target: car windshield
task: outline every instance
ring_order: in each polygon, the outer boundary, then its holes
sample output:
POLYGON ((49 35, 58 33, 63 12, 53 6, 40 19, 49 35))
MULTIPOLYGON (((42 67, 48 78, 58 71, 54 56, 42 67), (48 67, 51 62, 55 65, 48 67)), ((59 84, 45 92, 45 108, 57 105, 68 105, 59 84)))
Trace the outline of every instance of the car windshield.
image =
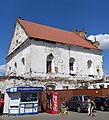
POLYGON ((84 96, 84 100, 88 100, 89 98, 93 100, 93 97, 91 96, 84 96))

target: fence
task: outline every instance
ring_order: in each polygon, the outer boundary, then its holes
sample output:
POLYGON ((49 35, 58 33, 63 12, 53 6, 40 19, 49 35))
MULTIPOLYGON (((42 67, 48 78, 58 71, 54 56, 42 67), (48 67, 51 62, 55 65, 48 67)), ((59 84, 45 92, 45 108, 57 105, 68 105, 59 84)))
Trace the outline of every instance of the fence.
MULTIPOLYGON (((62 102, 62 101, 66 101, 72 97, 73 96, 82 94, 86 94, 94 96, 94 97, 99 96, 109 96, 109 89, 107 88, 105 89, 80 89, 66 90, 55 90, 54 92, 57 92, 58 94, 58 106, 60 106, 62 102)), ((41 99, 42 103, 42 105, 44 112, 46 108, 46 93, 48 93, 53 92, 53 91, 46 91, 41 94, 42 101, 41 99)))
MULTIPOLYGON (((46 109, 46 93, 57 92, 58 94, 58 106, 60 106, 63 101, 65 101, 69 100, 72 96, 83 94, 87 94, 91 95, 95 97, 98 96, 109 96, 109 88, 104 88, 102 89, 80 89, 66 90, 59 90, 51 91, 53 90, 49 91, 45 91, 41 93, 42 108, 42 111, 45 111, 46 109)), ((3 96, 1 93, 0 96, 3 96)))

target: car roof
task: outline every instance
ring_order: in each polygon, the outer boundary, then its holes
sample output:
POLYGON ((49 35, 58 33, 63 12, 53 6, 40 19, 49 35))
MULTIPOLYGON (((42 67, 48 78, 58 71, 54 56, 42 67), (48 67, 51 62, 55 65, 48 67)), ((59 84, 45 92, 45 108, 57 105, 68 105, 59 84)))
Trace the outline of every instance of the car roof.
POLYGON ((77 96, 92 96, 87 94, 83 94, 81 95, 74 95, 77 96))
POLYGON ((109 98, 109 96, 96 96, 98 97, 94 97, 97 98, 109 98))

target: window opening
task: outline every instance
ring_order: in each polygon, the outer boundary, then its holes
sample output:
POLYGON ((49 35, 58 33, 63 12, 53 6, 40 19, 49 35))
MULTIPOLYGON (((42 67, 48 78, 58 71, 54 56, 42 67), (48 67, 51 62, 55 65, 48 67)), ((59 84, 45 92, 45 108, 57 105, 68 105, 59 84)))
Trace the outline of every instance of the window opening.
POLYGON ((9 70, 11 70, 11 67, 9 67, 9 70))
POLYGON ((98 65, 96 70, 99 76, 100 73, 100 66, 99 67, 98 65))
POLYGON ((68 90, 68 86, 63 86, 64 91, 65 90, 68 90))
POLYGON ((23 65, 25 65, 25 59, 23 57, 22 60, 21 60, 23 65))
POLYGON ((104 88, 104 85, 102 84, 98 86, 101 88, 104 88))
POLYGON ((37 93, 21 93, 21 102, 28 102, 33 101, 37 101, 37 93))
POLYGON ((51 73, 52 71, 52 66, 53 54, 49 54, 47 57, 47 73, 51 73))
POLYGON ((17 68, 17 63, 15 61, 15 68, 17 68))
POLYGON ((16 40, 16 44, 18 44, 18 40, 16 40))
POLYGON ((92 62, 93 61, 89 60, 87 62, 88 69, 91 68, 92 62))
POLYGON ((70 73, 71 75, 73 70, 74 72, 74 65, 75 59, 74 58, 70 58, 69 61, 69 65, 70 73))

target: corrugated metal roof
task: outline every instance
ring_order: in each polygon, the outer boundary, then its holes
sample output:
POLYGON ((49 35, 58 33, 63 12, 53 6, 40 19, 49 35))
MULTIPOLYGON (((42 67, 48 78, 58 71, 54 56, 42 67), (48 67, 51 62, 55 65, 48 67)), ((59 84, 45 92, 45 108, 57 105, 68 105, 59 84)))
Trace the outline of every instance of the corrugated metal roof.
POLYGON ((22 26, 28 35, 29 37, 42 39, 44 40, 57 42, 61 43, 68 44, 76 46, 85 47, 85 48, 98 49, 98 48, 91 43, 89 42, 85 39, 76 34, 76 33, 63 30, 47 26, 39 24, 33 22, 25 21, 27 20, 18 19, 18 21, 22 26))

